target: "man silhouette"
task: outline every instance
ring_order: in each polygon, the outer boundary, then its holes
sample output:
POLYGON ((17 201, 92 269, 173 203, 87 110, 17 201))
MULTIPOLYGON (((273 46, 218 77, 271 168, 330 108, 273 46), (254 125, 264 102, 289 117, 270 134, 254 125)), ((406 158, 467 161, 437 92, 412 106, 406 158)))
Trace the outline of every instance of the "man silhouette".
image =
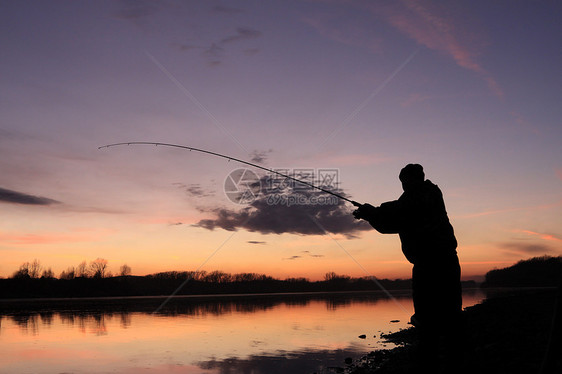
POLYGON ((398 200, 382 203, 378 208, 368 204, 361 205, 353 214, 358 219, 365 219, 379 232, 385 234, 399 234, 403 253, 409 262, 413 264, 412 277, 413 300, 415 313, 412 317, 412 323, 420 333, 420 358, 435 368, 433 360, 437 358, 440 339, 446 338, 449 349, 445 352, 447 360, 451 363, 459 359, 458 355, 461 344, 461 321, 462 301, 460 279, 460 266, 456 250, 457 244, 453 228, 448 218, 441 190, 429 180, 425 180, 423 168, 420 164, 409 164, 401 170, 399 176, 404 192, 398 200))

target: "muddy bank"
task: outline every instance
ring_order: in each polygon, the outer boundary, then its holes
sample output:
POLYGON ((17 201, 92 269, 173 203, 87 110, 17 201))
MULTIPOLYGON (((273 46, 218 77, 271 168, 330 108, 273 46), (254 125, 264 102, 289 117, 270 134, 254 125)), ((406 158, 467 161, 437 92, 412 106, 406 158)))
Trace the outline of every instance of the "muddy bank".
MULTIPOLYGON (((464 313, 467 326, 467 334, 464 363, 459 361, 454 373, 492 373, 496 374, 507 373, 540 373, 551 335, 556 304, 559 290, 554 289, 511 292, 493 295, 481 304, 466 309, 464 313)), ((375 373, 380 374, 417 372, 416 359, 417 339, 414 327, 386 336, 389 341, 401 345, 395 349, 372 352, 349 365, 345 371, 351 374, 375 373)), ((549 372, 560 373, 560 359, 562 352, 558 344, 553 355, 557 360, 557 367, 549 372)), ((440 362, 435 362, 435 372, 439 372, 440 362)), ((554 335, 559 344, 560 334, 557 331, 554 335)))

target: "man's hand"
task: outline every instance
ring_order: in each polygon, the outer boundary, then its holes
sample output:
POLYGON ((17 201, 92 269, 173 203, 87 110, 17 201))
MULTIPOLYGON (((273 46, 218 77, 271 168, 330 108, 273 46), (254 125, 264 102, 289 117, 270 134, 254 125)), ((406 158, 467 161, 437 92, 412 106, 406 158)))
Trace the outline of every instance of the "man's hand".
POLYGON ((354 217, 357 219, 364 219, 366 220, 373 219, 376 212, 377 208, 376 208, 369 204, 361 204, 358 209, 353 212, 354 217))

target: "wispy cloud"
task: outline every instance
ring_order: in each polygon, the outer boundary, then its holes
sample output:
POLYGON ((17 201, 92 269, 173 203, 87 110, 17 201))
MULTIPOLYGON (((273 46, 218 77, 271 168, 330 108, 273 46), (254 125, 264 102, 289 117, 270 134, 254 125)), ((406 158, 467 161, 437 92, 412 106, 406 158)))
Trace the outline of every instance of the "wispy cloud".
POLYGON ((513 252, 516 254, 527 254, 531 255, 546 254, 551 253, 552 249, 550 246, 542 244, 530 243, 518 241, 514 241, 510 242, 499 243, 499 247, 509 252, 513 252))
POLYGON ((513 232, 525 234, 526 235, 535 238, 537 238, 548 241, 562 242, 562 238, 552 234, 548 234, 536 232, 529 230, 513 230, 513 232))
POLYGON ((28 205, 37 205, 44 206, 48 205, 59 204, 60 202, 49 198, 31 195, 24 193, 7 189, 1 188, 0 186, 0 202, 19 204, 28 205))
POLYGON ((262 164, 266 162, 267 160, 268 154, 272 152, 271 148, 267 151, 261 151, 255 150, 250 154, 251 158, 251 161, 255 163, 262 164))
POLYGON ((286 258, 283 258, 283 260, 295 260, 300 258, 303 257, 298 255, 294 255, 286 258))
MULTIPOLYGON (((226 55, 227 48, 236 43, 256 39, 262 36, 262 31, 247 27, 237 27, 234 34, 228 35, 217 41, 213 41, 209 46, 203 48, 203 54, 207 61, 207 66, 216 66, 221 65, 226 55)), ((244 49, 244 55, 251 56, 257 54, 261 49, 254 47, 252 48, 244 49)))
POLYGON ((188 196, 193 197, 199 198, 213 196, 215 195, 215 191, 211 188, 203 187, 201 184, 197 183, 186 184, 178 182, 173 183, 173 185, 178 188, 184 191, 188 196))
POLYGON ((562 238, 557 235, 548 233, 543 233, 525 229, 516 229, 510 231, 516 234, 511 241, 500 243, 499 245, 502 249, 515 254, 523 254, 536 255, 553 253, 556 247, 562 242, 562 238))
POLYGON ((307 250, 303 250, 305 251, 301 251, 300 254, 296 255, 293 255, 289 257, 283 258, 283 260, 294 260, 301 259, 309 257, 314 258, 320 258, 324 257, 324 255, 318 254, 313 254, 309 251, 307 250))
POLYGON ((219 42, 222 44, 227 44, 235 42, 254 39, 258 38, 263 34, 259 31, 251 28, 245 27, 238 27, 235 34, 228 36, 224 38, 219 42))
POLYGON ((489 210, 473 213, 466 214, 464 215, 452 216, 452 218, 459 219, 463 219, 476 218, 484 216, 513 212, 520 211, 548 210, 558 208, 562 205, 562 200, 557 202, 548 204, 544 204, 533 206, 522 207, 516 208, 509 208, 501 209, 489 210))
POLYGON ((384 4, 372 3, 368 6, 372 12, 383 19, 399 31, 419 44, 433 50, 438 51, 452 58, 458 66, 476 73, 486 82, 490 91, 500 98, 504 98, 504 93, 499 84, 495 79, 482 65, 478 60, 478 56, 487 42, 478 37, 476 31, 460 27, 459 17, 448 13, 444 3, 419 2, 402 0, 384 4))
POLYGON ((0 241, 16 246, 21 245, 23 246, 28 245, 41 245, 86 242, 93 242, 99 240, 103 234, 107 234, 103 232, 70 232, 68 233, 0 233, 0 241))

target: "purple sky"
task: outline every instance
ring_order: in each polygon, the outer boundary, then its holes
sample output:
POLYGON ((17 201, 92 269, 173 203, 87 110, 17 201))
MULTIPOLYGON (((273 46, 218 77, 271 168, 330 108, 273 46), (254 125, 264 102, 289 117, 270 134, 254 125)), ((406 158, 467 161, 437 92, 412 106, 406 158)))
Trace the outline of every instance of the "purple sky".
POLYGON ((562 255, 562 126, 561 122, 562 4, 556 1, 235 1, 1 1, 0 121, 0 276, 9 276, 24 262, 38 259, 57 273, 83 261, 106 258, 114 272, 125 262, 138 274, 169 270, 212 270, 265 272, 277 276, 305 276, 315 279, 330 271, 358 276, 407 277, 410 269, 400 252, 398 238, 361 229, 346 215, 352 208, 338 205, 331 216, 318 222, 329 232, 319 235, 310 216, 321 212, 297 208, 272 210, 232 204, 223 192, 225 177, 240 165, 204 155, 179 150, 147 147, 96 149, 101 145, 123 141, 157 141, 184 144, 250 160, 260 156, 269 168, 337 168, 341 190, 355 200, 376 205, 400 196, 399 170, 408 162, 422 163, 427 177, 441 187, 460 243, 459 254, 467 278, 535 255, 562 255), (241 222, 245 211, 254 212, 257 224, 241 222))

